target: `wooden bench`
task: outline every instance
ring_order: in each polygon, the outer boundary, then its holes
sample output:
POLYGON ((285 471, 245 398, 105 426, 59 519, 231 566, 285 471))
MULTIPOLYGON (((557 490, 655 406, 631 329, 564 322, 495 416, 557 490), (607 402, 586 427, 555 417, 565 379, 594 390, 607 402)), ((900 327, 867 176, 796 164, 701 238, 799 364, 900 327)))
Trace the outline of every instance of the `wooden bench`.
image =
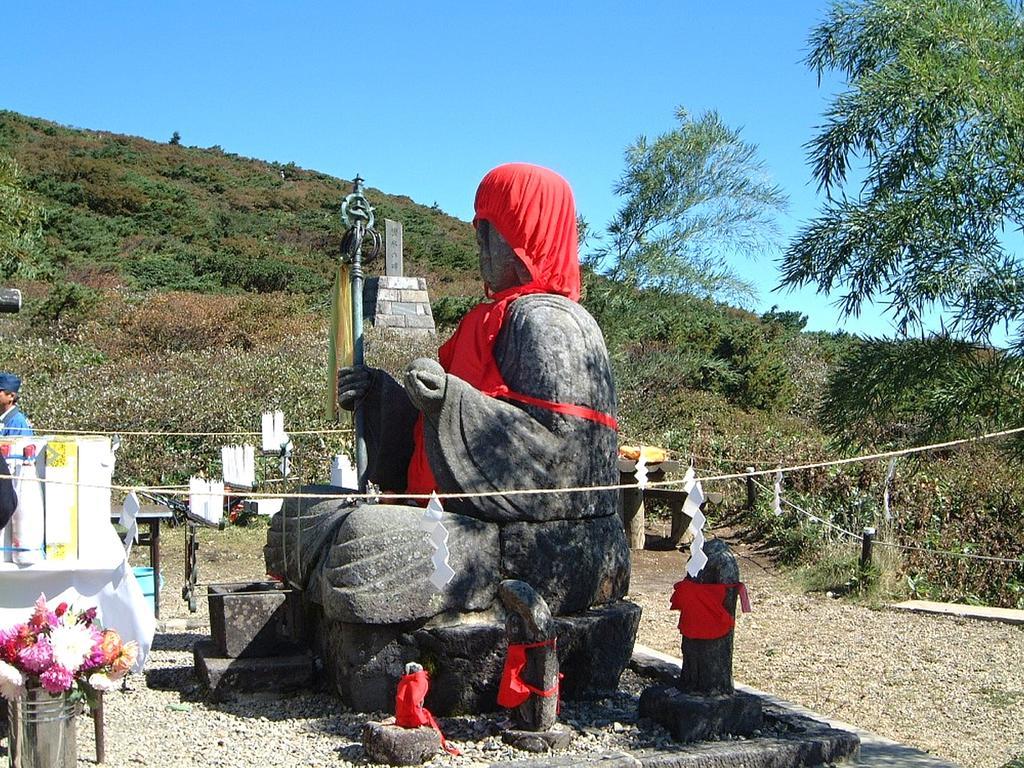
MULTIPOLYGON (((668 505, 671 513, 670 541, 673 546, 678 545, 689 526, 691 518, 683 513, 683 506, 688 494, 681 489, 665 487, 648 487, 642 491, 638 488, 625 488, 620 491, 621 513, 630 549, 639 550, 644 548, 645 538, 645 502, 651 500, 663 501, 668 505)), ((680 462, 673 460, 669 460, 648 465, 648 481, 659 482, 664 480, 667 474, 677 474, 681 469, 680 462)), ((618 464, 621 485, 635 484, 636 461, 619 457, 618 464)))

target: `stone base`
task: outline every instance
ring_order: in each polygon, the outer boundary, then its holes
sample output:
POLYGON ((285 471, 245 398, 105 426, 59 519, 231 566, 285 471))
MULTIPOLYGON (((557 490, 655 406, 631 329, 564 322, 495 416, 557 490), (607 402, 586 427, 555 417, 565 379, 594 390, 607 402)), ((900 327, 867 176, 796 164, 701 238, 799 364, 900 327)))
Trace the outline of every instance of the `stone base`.
POLYGON ((512 729, 505 730, 502 734, 502 740, 507 744, 521 750, 537 753, 543 753, 566 748, 572 740, 572 732, 563 726, 557 724, 548 731, 531 731, 512 729))
MULTIPOLYGON (((507 646, 503 623, 487 622, 432 628, 403 625, 364 625, 325 622, 317 628, 324 668, 345 704, 356 711, 392 711, 398 681, 407 662, 421 663, 431 674, 431 686, 424 705, 438 716, 497 711, 497 694, 507 646)), ((573 615, 556 617, 560 669, 564 676, 560 692, 565 699, 579 699, 616 689, 623 669, 628 665, 640 617, 641 607, 623 600, 573 615)))
POLYGON ((400 727, 391 722, 367 722, 362 729, 362 743, 367 756, 371 762, 393 765, 420 765, 439 752, 441 748, 440 735, 432 727, 406 728, 400 727))
POLYGON ((286 656, 239 658, 224 658, 216 656, 216 645, 208 639, 196 643, 193 648, 194 664, 197 677, 214 699, 228 698, 233 694, 258 692, 281 693, 307 689, 314 685, 314 665, 312 656, 308 653, 286 656))
POLYGON ((687 742, 714 740, 727 735, 748 737, 763 726, 762 702, 756 697, 740 692, 732 694, 703 696, 684 692, 673 686, 660 685, 647 688, 640 697, 639 710, 641 716, 648 717, 664 726, 676 741, 687 742))

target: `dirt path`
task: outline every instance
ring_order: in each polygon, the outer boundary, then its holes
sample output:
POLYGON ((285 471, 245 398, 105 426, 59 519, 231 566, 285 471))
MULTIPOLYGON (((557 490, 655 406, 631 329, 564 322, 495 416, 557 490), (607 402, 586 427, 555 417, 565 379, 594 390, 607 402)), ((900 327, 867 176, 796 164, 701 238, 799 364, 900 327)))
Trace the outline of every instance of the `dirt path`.
MULTIPOLYGON (((733 543, 753 604, 753 612, 737 619, 734 679, 841 720, 972 768, 997 768, 1024 751, 1024 629, 991 622, 908 614, 796 591, 791 580, 727 529, 715 532, 733 543)), ((644 608, 639 641, 662 652, 679 656, 678 614, 667 608, 673 584, 684 575, 686 554, 666 548, 658 530, 649 530, 646 550, 634 553, 630 596, 644 608)))

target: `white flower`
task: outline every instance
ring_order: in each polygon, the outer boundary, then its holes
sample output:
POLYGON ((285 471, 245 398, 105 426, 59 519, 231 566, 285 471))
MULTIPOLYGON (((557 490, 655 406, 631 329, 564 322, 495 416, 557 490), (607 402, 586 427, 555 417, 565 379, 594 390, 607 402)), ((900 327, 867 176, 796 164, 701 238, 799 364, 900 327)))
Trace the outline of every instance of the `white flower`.
POLYGON ((21 698, 25 694, 24 677, 18 669, 6 662, 0 660, 0 695, 9 700, 13 701, 21 698))
POLYGON ((88 680, 88 684, 97 691, 102 692, 107 692, 116 690, 120 684, 120 680, 115 680, 106 674, 97 672, 89 676, 88 680))
POLYGON ((50 633, 50 639, 53 650, 54 662, 75 674, 91 654, 94 643, 94 639, 88 627, 83 624, 76 624, 69 625, 59 625, 53 628, 50 633))

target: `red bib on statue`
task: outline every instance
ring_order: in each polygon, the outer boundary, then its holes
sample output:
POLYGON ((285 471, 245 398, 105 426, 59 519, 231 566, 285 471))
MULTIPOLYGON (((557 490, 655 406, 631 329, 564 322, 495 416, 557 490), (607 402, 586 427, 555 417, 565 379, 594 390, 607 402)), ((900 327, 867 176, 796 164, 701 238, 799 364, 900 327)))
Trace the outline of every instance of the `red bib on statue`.
POLYGON ((724 637, 735 627, 734 616, 725 608, 724 603, 728 589, 737 587, 741 593, 741 600, 745 610, 749 610, 745 592, 744 584, 700 583, 688 577, 675 584, 670 604, 671 609, 681 611, 678 627, 683 636, 690 639, 712 640, 724 637))

